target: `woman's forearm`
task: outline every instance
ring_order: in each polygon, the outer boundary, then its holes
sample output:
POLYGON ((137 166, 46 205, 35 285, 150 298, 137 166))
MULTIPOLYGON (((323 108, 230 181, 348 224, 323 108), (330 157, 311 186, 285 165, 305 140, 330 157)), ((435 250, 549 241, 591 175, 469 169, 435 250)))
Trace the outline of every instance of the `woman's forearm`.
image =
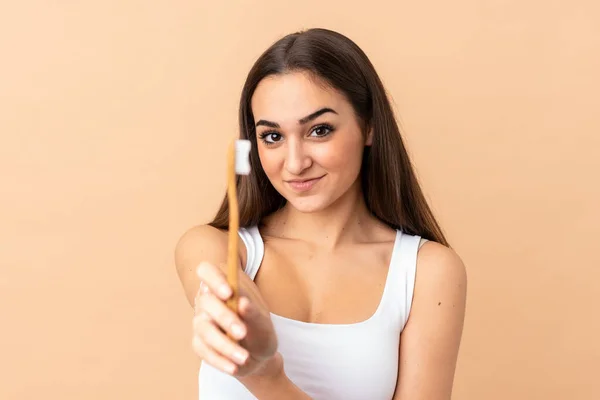
POLYGON ((246 377, 239 377, 238 380, 257 398, 263 400, 278 400, 282 399, 291 400, 311 400, 311 398, 291 381, 287 376, 283 368, 283 360, 279 353, 269 364, 262 373, 246 377))
POLYGON ((264 400, 278 400, 282 399, 291 400, 311 400, 310 396, 309 396, 299 388, 283 373, 280 376, 267 378, 251 378, 241 381, 253 395, 259 399, 264 400))

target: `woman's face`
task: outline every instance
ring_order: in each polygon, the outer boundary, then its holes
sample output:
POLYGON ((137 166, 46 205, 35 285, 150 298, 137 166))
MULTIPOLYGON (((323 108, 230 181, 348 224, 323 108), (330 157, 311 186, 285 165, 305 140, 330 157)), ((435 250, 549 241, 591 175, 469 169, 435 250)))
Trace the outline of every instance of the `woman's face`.
POLYGON ((345 194, 358 181, 364 148, 371 143, 370 135, 364 135, 351 105, 341 93, 317 81, 306 73, 297 72, 270 76, 259 83, 252 98, 251 106, 255 121, 259 156, 265 173, 276 190, 295 208, 303 212, 313 212, 325 209, 345 194))

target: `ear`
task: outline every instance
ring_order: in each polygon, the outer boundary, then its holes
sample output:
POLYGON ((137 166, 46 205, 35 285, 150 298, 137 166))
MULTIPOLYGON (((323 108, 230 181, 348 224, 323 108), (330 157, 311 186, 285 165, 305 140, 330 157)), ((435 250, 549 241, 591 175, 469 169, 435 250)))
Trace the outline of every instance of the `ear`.
POLYGON ((372 145, 373 137, 373 129, 371 128, 370 127, 367 133, 365 142, 365 146, 370 146, 372 145))

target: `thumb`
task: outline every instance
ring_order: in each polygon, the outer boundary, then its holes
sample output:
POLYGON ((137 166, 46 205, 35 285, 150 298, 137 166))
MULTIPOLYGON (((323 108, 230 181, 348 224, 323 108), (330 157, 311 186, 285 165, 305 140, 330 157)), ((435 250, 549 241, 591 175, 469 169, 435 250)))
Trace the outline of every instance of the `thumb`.
POLYGON ((252 302, 246 297, 241 297, 239 303, 239 314, 247 327, 247 336, 241 342, 256 360, 263 360, 268 358, 273 355, 276 350, 278 345, 277 338, 270 316, 269 312, 266 308, 262 308, 256 303, 252 302))
POLYGON ((241 317, 248 322, 250 322, 259 314, 256 305, 251 302, 248 297, 244 296, 239 298, 238 307, 238 312, 241 317))
POLYGON ((240 297, 238 304, 238 314, 247 325, 249 327, 249 331, 262 332, 266 332, 272 330, 271 319, 268 310, 260 307, 257 303, 253 302, 247 297, 240 297))

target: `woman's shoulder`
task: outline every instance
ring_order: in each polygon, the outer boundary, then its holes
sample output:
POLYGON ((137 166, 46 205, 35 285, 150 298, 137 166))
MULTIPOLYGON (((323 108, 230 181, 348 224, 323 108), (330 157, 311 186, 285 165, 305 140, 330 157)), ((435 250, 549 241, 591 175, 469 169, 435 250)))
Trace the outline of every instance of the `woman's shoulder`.
MULTIPOLYGON (((229 232, 227 229, 220 229, 208 224, 194 226, 186 230, 178 240, 175 249, 175 254, 184 258, 194 257, 194 255, 201 255, 209 258, 205 261, 213 262, 219 262, 222 258, 226 260, 228 248, 229 232)), ((243 241, 237 236, 240 252, 240 254, 245 253, 245 247, 243 241)), ((240 230, 250 230, 251 228, 240 228, 240 230)))
POLYGON ((466 268, 460 256, 452 249, 435 241, 429 240, 423 243, 417 254, 417 279, 416 286, 423 291, 434 292, 450 290, 455 289, 457 295, 466 290, 467 280, 467 275, 466 268))
MULTIPOLYGON (((193 304, 193 300, 198 289, 199 282, 196 273, 196 269, 201 262, 208 262, 221 267, 225 268, 227 263, 228 251, 228 231, 207 225, 197 225, 187 229, 177 241, 174 251, 175 264, 178 275, 183 285, 190 304, 193 304)), ((244 257, 245 259, 245 246, 240 242, 238 252, 241 264, 244 257)))
POLYGON ((227 250, 227 242, 228 234, 226 230, 219 229, 207 224, 205 225, 197 225, 187 229, 178 240, 175 249, 175 254, 184 257, 188 257, 195 253, 207 253, 207 252, 219 254, 227 250))
POLYGON ((455 250, 436 241, 421 238, 420 243, 422 243, 419 250, 418 255, 419 262, 426 265, 444 265, 447 269, 460 270, 465 268, 461 258, 455 250))
POLYGON ((226 237, 227 233, 227 229, 220 229, 213 226, 209 224, 201 224, 190 227, 183 234, 182 238, 207 238, 216 239, 226 237))

